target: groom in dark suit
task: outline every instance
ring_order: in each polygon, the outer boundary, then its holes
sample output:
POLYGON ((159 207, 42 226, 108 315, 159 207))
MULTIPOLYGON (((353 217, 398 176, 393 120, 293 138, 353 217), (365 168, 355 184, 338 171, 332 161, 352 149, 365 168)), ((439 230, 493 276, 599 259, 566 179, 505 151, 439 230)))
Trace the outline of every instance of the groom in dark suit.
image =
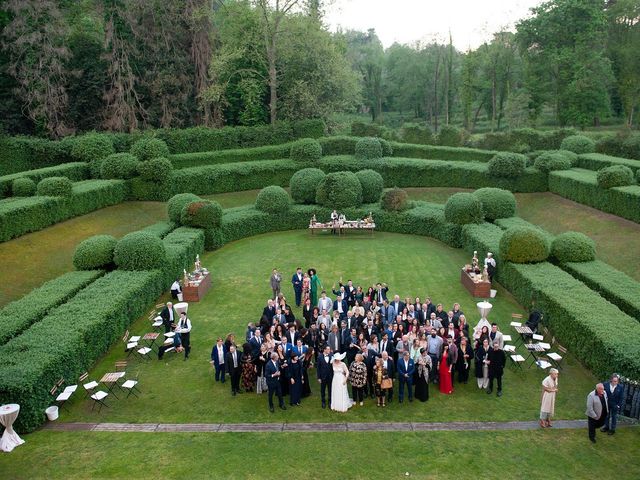
POLYGON ((291 281, 294 290, 295 296, 295 302, 297 307, 300 307, 301 301, 303 276, 301 267, 298 267, 296 271, 293 275, 291 281))
POLYGON ((265 365, 265 373, 268 389, 269 410, 272 414, 274 412, 273 399, 274 392, 277 396, 279 401, 279 405, 282 410, 286 410, 284 403, 280 381, 280 375, 282 374, 278 360, 278 354, 272 353, 270 361, 265 365))
POLYGON ((322 409, 326 408, 325 396, 325 392, 327 389, 329 403, 331 403, 331 385, 333 377, 333 367, 331 361, 331 346, 326 345, 321 355, 318 356, 317 365, 317 376, 318 380, 321 385, 321 391, 322 409))

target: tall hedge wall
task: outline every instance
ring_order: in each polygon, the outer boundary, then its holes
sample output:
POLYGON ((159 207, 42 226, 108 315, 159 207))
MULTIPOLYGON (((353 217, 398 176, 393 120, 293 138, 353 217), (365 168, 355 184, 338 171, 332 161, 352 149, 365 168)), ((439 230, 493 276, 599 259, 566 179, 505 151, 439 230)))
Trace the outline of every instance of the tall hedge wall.
POLYGON ((628 167, 635 172, 640 170, 640 160, 634 160, 611 156, 598 153, 590 153, 588 154, 584 154, 578 155, 578 160, 575 166, 580 168, 597 171, 605 167, 616 165, 623 165, 628 167))
POLYGON ((29 178, 37 183, 44 178, 55 177, 66 177, 73 181, 79 181, 89 178, 89 168, 87 163, 79 162, 74 162, 56 166, 43 168, 7 175, 0 177, 0 198, 6 197, 11 194, 11 185, 13 181, 18 178, 29 178))
POLYGON ((8 304, 0 310, 0 345, 4 345, 8 341, 21 333, 33 324, 43 319, 48 312, 66 302, 82 289, 104 274, 104 271, 73 271, 62 275, 46 283, 19 299, 8 304))
POLYGON ((424 145, 407 144, 391 142, 394 157, 427 159, 451 161, 473 162, 471 161, 488 162, 498 152, 496 151, 475 149, 471 148, 424 145))
POLYGON ((549 175, 549 190, 561 196, 615 215, 640 223, 640 185, 635 185, 605 189, 599 187, 596 180, 596 173, 590 170, 578 169, 553 172, 549 175))
POLYGON ((192 167, 229 163, 265 160, 284 159, 289 157, 291 147, 296 142, 291 142, 273 146, 266 146, 251 148, 198 152, 172 155, 170 159, 175 169, 189 168, 192 167))

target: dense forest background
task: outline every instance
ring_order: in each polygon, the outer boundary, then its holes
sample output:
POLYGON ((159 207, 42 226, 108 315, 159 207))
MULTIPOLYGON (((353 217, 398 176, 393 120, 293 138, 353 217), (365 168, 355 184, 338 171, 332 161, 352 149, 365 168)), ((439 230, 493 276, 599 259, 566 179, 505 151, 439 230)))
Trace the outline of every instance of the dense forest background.
POLYGON ((1 41, 0 60, 0 127, 4 133, 59 137, 91 130, 128 132, 140 129, 196 126, 257 125, 306 118, 329 118, 337 112, 365 114, 379 124, 390 118, 426 123, 436 131, 444 124, 455 124, 473 132, 480 125, 490 131, 546 124, 583 127, 613 122, 634 126, 640 101, 640 2, 636 0, 552 0, 531 10, 531 15, 517 23, 515 32, 495 32, 491 41, 472 51, 462 52, 453 47, 452 39, 383 47, 374 30, 329 32, 323 21, 324 0, 5 0, 0 8, 1 41))

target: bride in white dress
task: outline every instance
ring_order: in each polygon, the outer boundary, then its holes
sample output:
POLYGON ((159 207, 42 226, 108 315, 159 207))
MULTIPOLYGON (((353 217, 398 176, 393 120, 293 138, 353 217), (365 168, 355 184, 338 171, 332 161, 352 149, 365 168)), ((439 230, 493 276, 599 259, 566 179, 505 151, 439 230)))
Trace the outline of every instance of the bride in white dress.
POLYGON ((331 395, 331 409, 335 411, 346 412, 354 403, 349 397, 347 385, 348 373, 347 366, 342 361, 346 354, 335 354, 332 359, 333 363, 333 375, 331 395))

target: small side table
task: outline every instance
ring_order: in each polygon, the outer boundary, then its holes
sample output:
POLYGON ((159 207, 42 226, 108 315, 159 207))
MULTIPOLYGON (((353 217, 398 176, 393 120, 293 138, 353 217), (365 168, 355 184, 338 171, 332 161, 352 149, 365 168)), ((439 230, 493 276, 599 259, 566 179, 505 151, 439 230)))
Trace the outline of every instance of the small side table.
POLYGON ((12 426, 20 411, 20 406, 17 404, 8 404, 0 406, 0 423, 6 428, 0 440, 0 450, 7 452, 11 452, 15 447, 25 443, 12 428, 12 426))

